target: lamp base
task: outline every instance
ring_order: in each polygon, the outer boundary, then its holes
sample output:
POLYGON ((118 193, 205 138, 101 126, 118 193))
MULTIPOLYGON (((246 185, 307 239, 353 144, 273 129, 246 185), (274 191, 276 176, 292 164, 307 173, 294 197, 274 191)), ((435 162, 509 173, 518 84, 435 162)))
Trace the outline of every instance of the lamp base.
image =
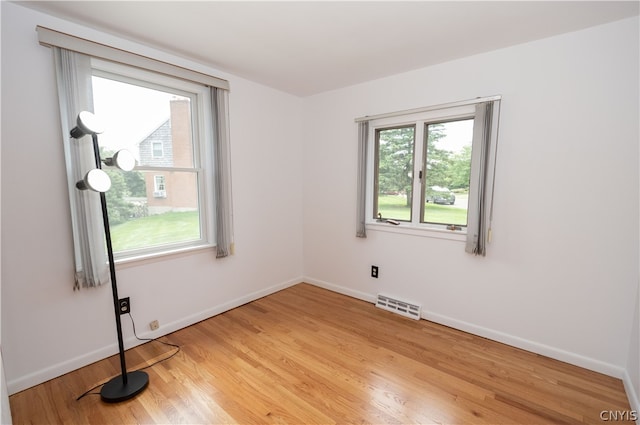
POLYGON ((135 396, 144 390, 147 386, 149 382, 149 378, 147 373, 142 371, 135 371, 127 373, 127 385, 123 384, 123 375, 118 376, 105 383, 101 390, 101 397, 103 401, 110 403, 115 403, 129 399, 135 396))

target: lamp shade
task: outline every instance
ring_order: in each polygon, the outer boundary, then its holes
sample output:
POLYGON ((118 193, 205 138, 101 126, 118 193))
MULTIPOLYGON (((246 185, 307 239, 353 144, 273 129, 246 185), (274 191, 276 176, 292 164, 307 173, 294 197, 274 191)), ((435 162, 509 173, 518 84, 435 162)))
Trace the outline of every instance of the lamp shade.
POLYGON ((97 169, 93 169, 88 172, 83 179, 76 183, 76 187, 81 190, 91 190, 97 192, 105 192, 109 190, 111 186, 111 181, 109 177, 103 170, 97 169))
POLYGON ((131 152, 125 149, 123 149, 115 153, 112 158, 107 158, 103 160, 104 164, 108 166, 114 166, 118 168, 123 171, 129 171, 133 170, 136 164, 135 158, 131 152))
POLYGON ((103 132, 103 128, 98 118, 92 113, 88 111, 83 111, 78 114, 76 122, 77 122, 77 126, 72 129, 70 133, 73 138, 80 138, 88 134, 98 134, 103 132))

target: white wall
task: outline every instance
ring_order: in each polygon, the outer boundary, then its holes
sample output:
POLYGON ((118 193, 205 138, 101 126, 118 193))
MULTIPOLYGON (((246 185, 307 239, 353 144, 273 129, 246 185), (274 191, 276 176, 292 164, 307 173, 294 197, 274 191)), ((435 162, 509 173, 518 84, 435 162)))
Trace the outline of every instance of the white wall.
MULTIPOLYGON (((116 352, 110 289, 72 291, 72 252, 57 102, 50 51, 37 43, 35 25, 49 26, 230 79, 236 256, 216 262, 211 251, 118 267, 120 296, 130 296, 139 329, 155 318, 161 322, 160 335, 298 281, 304 273, 308 281, 366 299, 381 291, 422 302, 425 317, 617 376, 627 371, 638 395, 637 314, 634 320, 634 296, 638 288, 638 199, 638 18, 632 19, 451 62, 307 98, 296 98, 171 55, 2 1, 2 223, 2 349, 9 389, 12 393, 116 352), (355 117, 495 94, 503 94, 500 146, 495 205, 494 240, 485 259, 468 256, 459 242, 372 232, 366 240, 355 239, 355 117), (380 266, 380 279, 368 278, 371 263, 380 266), (44 190, 33 187, 45 180, 44 190), (306 119, 307 129, 296 123, 306 119)), ((124 318, 126 345, 132 344, 128 319, 124 318)))
POLYGON ((422 303, 424 317, 620 377, 627 365, 635 295, 638 285, 638 113, 638 19, 635 18, 458 60, 314 96, 308 102, 309 143, 305 144, 304 229, 304 272, 308 281, 368 300, 380 291, 422 303), (356 146, 356 117, 498 94, 503 95, 494 214, 493 239, 485 259, 464 254, 464 244, 459 242, 373 231, 366 240, 355 238, 356 146), (379 266, 379 279, 369 278, 371 264, 379 266))
MULTIPOLYGON (((11 3, 2 2, 2 345, 7 383, 12 393, 117 352, 116 336, 110 287, 73 292, 73 262, 66 183, 52 55, 49 49, 38 45, 35 26, 42 25, 107 43, 228 79, 231 85, 230 99, 236 255, 217 261, 212 250, 118 268, 119 296, 131 296, 133 315, 140 331, 156 318, 161 325, 158 335, 180 328, 239 304, 299 281, 302 274, 302 226, 301 183, 300 144, 301 99, 256 84, 159 51, 51 17, 11 3)), ((123 316, 123 326, 127 348, 133 343, 128 317, 123 316)))

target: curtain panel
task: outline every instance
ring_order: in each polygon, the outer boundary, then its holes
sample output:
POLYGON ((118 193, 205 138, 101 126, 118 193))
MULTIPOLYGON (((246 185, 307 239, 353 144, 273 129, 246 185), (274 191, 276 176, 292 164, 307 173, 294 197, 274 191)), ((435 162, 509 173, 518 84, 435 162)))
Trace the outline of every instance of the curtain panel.
POLYGON ((211 87, 211 96, 213 120, 214 168, 214 191, 216 246, 216 258, 223 258, 233 253, 234 248, 233 239, 233 226, 231 180, 229 122, 228 91, 221 88, 211 87))
POLYGON ((75 127, 78 113, 84 110, 93 111, 90 58, 83 54, 56 47, 52 47, 54 58, 60 108, 62 133, 67 173, 67 180, 74 245, 75 272, 74 289, 99 286, 110 282, 105 243, 104 231, 99 193, 91 191, 83 191, 76 189, 76 182, 82 179, 85 173, 95 167, 95 159, 89 134, 78 140, 71 137, 69 132, 75 127))
POLYGON ((491 228, 493 204, 494 182, 497 147, 497 136, 500 101, 478 103, 476 107, 473 135, 473 148, 471 164, 471 184, 469 196, 467 237, 465 251, 470 254, 486 256, 486 248, 491 239, 491 228))
POLYGON ((366 201, 367 175, 368 138, 369 125, 369 121, 358 122, 358 154, 357 177, 357 196, 356 201, 357 205, 356 212, 356 237, 363 238, 367 238, 366 229, 366 201))

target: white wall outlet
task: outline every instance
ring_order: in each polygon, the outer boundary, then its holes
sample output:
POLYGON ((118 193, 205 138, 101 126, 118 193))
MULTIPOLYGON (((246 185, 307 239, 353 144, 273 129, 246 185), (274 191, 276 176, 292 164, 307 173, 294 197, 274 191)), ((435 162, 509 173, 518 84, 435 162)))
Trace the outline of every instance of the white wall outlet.
POLYGON ((149 326, 151 330, 157 330, 159 328, 159 324, 158 320, 154 320, 150 322, 149 326))

